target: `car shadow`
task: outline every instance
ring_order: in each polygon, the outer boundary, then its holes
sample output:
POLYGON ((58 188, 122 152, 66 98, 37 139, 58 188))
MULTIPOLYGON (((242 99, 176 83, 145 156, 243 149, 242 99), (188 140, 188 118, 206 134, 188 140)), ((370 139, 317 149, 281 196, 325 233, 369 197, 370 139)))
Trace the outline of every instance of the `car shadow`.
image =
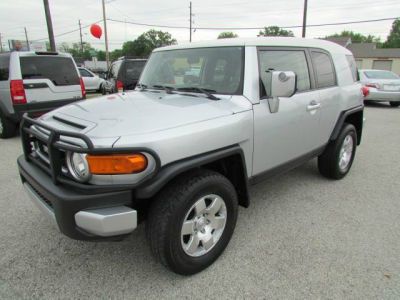
POLYGON ((386 109, 396 109, 396 107, 394 107, 390 106, 389 102, 385 102, 369 101, 365 101, 364 104, 367 107, 372 107, 386 109))

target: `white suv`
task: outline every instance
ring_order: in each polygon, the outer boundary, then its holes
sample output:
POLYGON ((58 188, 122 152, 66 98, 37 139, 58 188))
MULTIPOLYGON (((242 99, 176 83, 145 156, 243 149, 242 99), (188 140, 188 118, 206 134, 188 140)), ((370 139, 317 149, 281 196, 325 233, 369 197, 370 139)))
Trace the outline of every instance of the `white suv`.
POLYGON ((15 135, 18 125, 24 113, 29 113, 32 117, 37 117, 50 110, 85 98, 85 93, 84 84, 79 75, 77 68, 73 59, 69 54, 65 54, 48 52, 10 52, 0 54, 0 138, 8 138, 15 135))
POLYGON ((17 161, 24 186, 30 197, 48 217, 56 223, 61 232, 72 238, 82 240, 121 239, 133 231, 140 221, 146 220, 146 228, 150 247, 157 259, 177 273, 192 274, 201 271, 215 261, 227 245, 234 231, 239 205, 246 207, 250 205, 249 188, 260 180, 287 171, 317 156, 320 173, 327 178, 341 179, 350 171, 357 147, 360 143, 363 123, 363 103, 362 86, 358 82, 354 58, 347 49, 327 41, 290 38, 259 38, 255 39, 231 39, 171 46, 155 50, 148 61, 135 91, 111 95, 64 107, 43 116, 37 121, 24 117, 21 131, 24 153, 17 161))

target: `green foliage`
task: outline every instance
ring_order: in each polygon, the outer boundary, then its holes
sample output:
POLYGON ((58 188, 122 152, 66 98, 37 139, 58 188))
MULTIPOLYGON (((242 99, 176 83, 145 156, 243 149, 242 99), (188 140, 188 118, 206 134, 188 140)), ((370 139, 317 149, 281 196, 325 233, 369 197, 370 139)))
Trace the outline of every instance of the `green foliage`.
POLYGON ((388 36, 386 41, 383 45, 383 47, 388 48, 400 48, 400 18, 398 19, 397 19, 393 22, 391 30, 389 36, 388 36))
POLYGON ((105 61, 106 59, 106 55, 105 51, 99 50, 97 52, 97 59, 100 61, 105 61))
POLYGON ((172 38, 171 34, 167 32, 153 30, 149 30, 141 35, 134 41, 129 41, 124 43, 122 49, 123 55, 131 56, 146 57, 156 48, 169 45, 176 43, 176 40, 172 38))
POLYGON ((114 61, 118 59, 120 57, 124 55, 122 50, 120 49, 115 49, 114 51, 110 52, 110 61, 114 61))
POLYGON ((64 41, 59 47, 60 51, 63 52, 69 53, 75 58, 80 58, 86 60, 91 60, 93 56, 97 56, 97 51, 89 44, 91 43, 83 42, 82 44, 82 48, 81 49, 81 44, 79 43, 73 43, 72 46, 64 41), (83 53, 82 50, 83 47, 83 53))
POLYGON ((277 26, 270 26, 265 28, 259 32, 259 36, 281 36, 290 37, 294 37, 294 35, 292 31, 283 29, 277 26))
POLYGON ((332 35, 327 36, 324 38, 339 37, 350 37, 352 42, 355 43, 380 43, 380 38, 372 35, 364 35, 360 33, 358 33, 351 31, 347 31, 345 30, 340 33, 336 33, 332 35))
POLYGON ((232 38, 236 38, 239 36, 235 33, 231 32, 222 32, 218 35, 218 39, 232 38))

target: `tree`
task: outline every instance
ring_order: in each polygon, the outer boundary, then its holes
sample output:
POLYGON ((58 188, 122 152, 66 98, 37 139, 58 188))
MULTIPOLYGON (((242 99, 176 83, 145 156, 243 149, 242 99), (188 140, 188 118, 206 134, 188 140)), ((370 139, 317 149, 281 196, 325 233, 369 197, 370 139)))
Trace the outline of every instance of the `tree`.
POLYGON ((400 48, 400 18, 398 19, 397 19, 393 22, 391 30, 389 36, 388 35, 386 42, 382 45, 386 48, 400 48))
POLYGON ((97 59, 100 61, 105 61, 106 59, 106 55, 105 51, 99 50, 97 52, 97 59))
POLYGON ((279 36, 294 37, 294 35, 292 31, 283 29, 277 26, 270 26, 265 28, 259 32, 259 36, 279 36))
POLYGON ((175 44, 176 40, 172 37, 170 33, 166 32, 153 30, 149 30, 141 35, 135 40, 126 42, 123 44, 122 51, 124 55, 128 55, 142 57, 146 57, 156 48, 169 45, 175 44))
POLYGON ((218 39, 232 38, 236 38, 239 36, 235 33, 231 32, 222 32, 218 35, 218 39))
POLYGON ((339 37, 347 37, 351 38, 351 41, 355 43, 380 43, 380 38, 372 35, 364 35, 360 33, 358 33, 351 31, 347 31, 345 30, 340 33, 336 33, 332 35, 327 36, 324 38, 339 37))

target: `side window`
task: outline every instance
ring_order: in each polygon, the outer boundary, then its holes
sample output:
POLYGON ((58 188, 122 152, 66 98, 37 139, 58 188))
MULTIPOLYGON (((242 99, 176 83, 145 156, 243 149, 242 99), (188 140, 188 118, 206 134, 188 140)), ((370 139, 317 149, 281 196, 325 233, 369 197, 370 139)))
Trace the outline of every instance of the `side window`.
POLYGON ((271 91, 271 71, 291 71, 295 72, 297 79, 297 91, 305 91, 311 89, 309 71, 306 56, 304 51, 298 50, 263 50, 259 52, 260 76, 263 87, 261 92, 261 96, 265 96, 265 90, 268 96, 271 91))
POLYGON ((312 51, 311 54, 312 59, 314 68, 316 70, 316 74, 317 87, 320 88, 325 88, 329 87, 334 86, 336 85, 335 72, 330 58, 327 54, 322 52, 312 51))
POLYGON ((8 80, 9 76, 9 63, 10 57, 7 55, 2 55, 4 56, 0 56, 0 79, 1 81, 8 80))
POLYGON ((353 80, 356 82, 357 81, 359 81, 359 77, 357 67, 356 62, 353 56, 351 55, 346 55, 346 58, 348 62, 349 67, 352 73, 353 80))
POLYGON ((79 69, 79 71, 81 75, 81 76, 86 77, 93 77, 92 74, 90 74, 87 70, 83 69, 79 69))

